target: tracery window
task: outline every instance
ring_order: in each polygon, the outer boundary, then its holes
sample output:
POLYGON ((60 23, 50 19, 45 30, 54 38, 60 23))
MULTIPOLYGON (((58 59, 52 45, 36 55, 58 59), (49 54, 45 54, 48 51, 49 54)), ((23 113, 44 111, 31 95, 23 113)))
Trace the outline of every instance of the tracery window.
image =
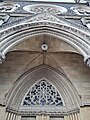
POLYGON ((40 81, 31 88, 28 92, 24 98, 22 105, 25 106, 52 106, 50 105, 55 106, 63 106, 63 102, 61 96, 58 91, 54 86, 50 84, 45 80, 42 80, 40 81))

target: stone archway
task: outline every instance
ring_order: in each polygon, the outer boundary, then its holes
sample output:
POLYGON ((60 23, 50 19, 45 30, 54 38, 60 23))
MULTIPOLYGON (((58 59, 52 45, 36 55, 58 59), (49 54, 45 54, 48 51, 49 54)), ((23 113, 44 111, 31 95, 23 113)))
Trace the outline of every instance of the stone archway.
POLYGON ((65 119, 71 120, 79 120, 78 115, 80 108, 81 102, 78 94, 74 87, 70 81, 62 71, 59 71, 50 66, 46 65, 41 65, 39 66, 38 66, 29 70, 22 75, 20 76, 11 89, 8 94, 6 98, 6 116, 6 120, 21 120, 21 116, 37 116, 36 119, 39 120, 45 119, 48 120, 49 118, 49 116, 64 116, 65 119), (28 91, 34 84, 43 79, 44 79, 48 81, 48 82, 53 84, 57 89, 60 93, 65 103, 64 107, 59 107, 59 109, 58 110, 56 106, 56 109, 49 110, 42 107, 42 110, 31 107, 30 109, 27 109, 27 106, 24 110, 21 106, 21 103, 24 97, 28 91))
POLYGON ((89 37, 90 39, 89 30, 85 29, 82 27, 73 23, 73 25, 71 22, 57 16, 53 14, 49 13, 45 11, 40 12, 42 13, 36 14, 36 15, 31 17, 31 16, 24 19, 20 21, 18 21, 12 24, 8 24, 8 28, 6 25, 4 30, 3 27, 0 32, 1 37, 0 40, 0 63, 2 63, 5 58, 6 53, 8 53, 14 46, 28 38, 39 35, 50 35, 58 38, 61 39, 72 46, 79 51, 79 52, 84 58, 84 62, 86 62, 89 67, 90 52, 89 54, 90 48, 90 44, 89 37))

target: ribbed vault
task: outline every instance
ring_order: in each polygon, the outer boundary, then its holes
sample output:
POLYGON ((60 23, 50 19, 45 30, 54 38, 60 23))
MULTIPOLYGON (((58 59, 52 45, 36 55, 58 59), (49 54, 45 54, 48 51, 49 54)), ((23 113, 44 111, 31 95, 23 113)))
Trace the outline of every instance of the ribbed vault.
POLYGON ((0 56, 1 63, 4 58, 5 60, 5 57, 6 53, 10 51, 14 46, 23 41, 24 41, 29 38, 34 36, 41 35, 50 35, 58 38, 64 41, 74 47, 85 59, 86 62, 89 57, 90 46, 89 39, 89 31, 85 29, 80 27, 79 25, 73 24, 70 22, 65 20, 65 19, 57 17, 57 16, 51 14, 46 12, 42 12, 42 13, 35 15, 31 17, 26 18, 20 22, 14 23, 8 27, 3 30, 3 29, 1 30, 0 35, 1 35, 0 42, 0 56))

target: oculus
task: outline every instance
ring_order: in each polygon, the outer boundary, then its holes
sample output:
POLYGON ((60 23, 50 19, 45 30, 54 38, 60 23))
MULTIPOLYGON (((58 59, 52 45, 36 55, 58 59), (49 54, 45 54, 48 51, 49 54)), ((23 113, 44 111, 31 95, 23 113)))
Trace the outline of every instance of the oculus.
POLYGON ((44 52, 45 51, 48 49, 48 45, 46 44, 42 44, 41 48, 44 52))

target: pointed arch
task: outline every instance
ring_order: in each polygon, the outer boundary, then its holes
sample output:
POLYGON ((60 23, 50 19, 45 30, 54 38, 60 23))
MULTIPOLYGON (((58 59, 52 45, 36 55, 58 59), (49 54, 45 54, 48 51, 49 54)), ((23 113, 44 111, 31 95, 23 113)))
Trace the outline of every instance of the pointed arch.
POLYGON ((46 111, 46 114, 54 114, 52 113, 56 112, 56 114, 67 114, 71 112, 77 112, 79 109, 81 103, 80 100, 79 96, 77 92, 72 84, 68 78, 61 72, 55 69, 50 66, 46 65, 40 65, 26 72, 21 76, 18 79, 9 92, 6 99, 6 105, 7 111, 10 111, 15 112, 19 114, 33 114, 31 113, 37 114, 41 112, 42 111, 42 112, 46 111), (49 83, 53 84, 61 95, 64 101, 65 105, 66 106, 58 107, 60 106, 49 108, 51 109, 47 109, 47 107, 45 107, 42 109, 42 107, 39 107, 39 109, 35 107, 30 108, 30 106, 27 110, 27 107, 21 107, 21 104, 24 97, 27 93, 30 88, 37 82, 44 79, 46 79, 49 83))
POLYGON ((89 50, 90 52, 90 40, 89 42, 90 35, 89 30, 86 29, 81 26, 78 25, 59 17, 55 15, 49 14, 51 13, 42 12, 42 13, 35 15, 31 17, 25 18, 25 19, 21 21, 17 21, 17 23, 8 25, 10 27, 6 27, 6 28, 1 30, 0 33, 1 36, 0 41, 0 61, 2 62, 3 58, 4 60, 5 58, 6 53, 10 51, 14 46, 23 41, 27 39, 28 38, 39 35, 44 34, 53 36, 57 37, 62 40, 69 44, 77 50, 79 51, 79 53, 85 57, 90 55, 89 50))

